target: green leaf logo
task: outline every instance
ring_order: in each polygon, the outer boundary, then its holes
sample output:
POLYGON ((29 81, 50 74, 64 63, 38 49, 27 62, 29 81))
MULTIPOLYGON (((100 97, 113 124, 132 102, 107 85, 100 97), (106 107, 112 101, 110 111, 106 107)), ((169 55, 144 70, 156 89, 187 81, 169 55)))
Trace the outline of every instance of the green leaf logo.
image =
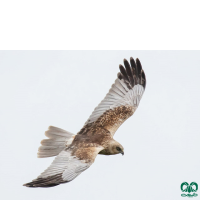
POLYGON ((195 182, 191 182, 189 185, 187 182, 183 182, 180 187, 182 192, 186 192, 189 194, 181 194, 182 197, 195 197, 199 195, 195 193, 191 194, 189 193, 194 192, 196 192, 198 189, 198 184, 195 182))

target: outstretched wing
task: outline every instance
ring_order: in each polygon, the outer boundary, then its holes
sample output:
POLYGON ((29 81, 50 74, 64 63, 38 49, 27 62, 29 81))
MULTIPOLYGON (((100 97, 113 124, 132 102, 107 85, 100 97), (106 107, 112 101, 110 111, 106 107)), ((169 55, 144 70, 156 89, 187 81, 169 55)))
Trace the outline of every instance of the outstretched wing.
MULTIPOLYGON (((88 128, 94 125, 96 126, 100 126, 109 131, 113 136, 116 131, 123 122, 133 114, 139 105, 141 99, 146 86, 146 78, 139 59, 136 59, 136 63, 132 57, 130 59, 130 64, 125 58, 124 63, 125 68, 121 65, 119 65, 120 72, 118 73, 118 77, 115 81, 108 93, 98 106, 94 110, 87 121, 86 121, 85 125, 82 130, 88 127, 88 128)), ((80 133, 81 135, 81 130, 80 133)))
POLYGON ((29 183, 24 184, 24 186, 31 187, 50 187, 58 185, 62 183, 70 182, 71 181, 88 168, 92 165, 97 155, 97 154, 104 148, 100 146, 96 146, 96 148, 93 144, 92 147, 87 146, 82 148, 79 146, 74 148, 70 147, 60 152, 58 156, 57 156, 49 167, 39 176, 36 179, 29 183))

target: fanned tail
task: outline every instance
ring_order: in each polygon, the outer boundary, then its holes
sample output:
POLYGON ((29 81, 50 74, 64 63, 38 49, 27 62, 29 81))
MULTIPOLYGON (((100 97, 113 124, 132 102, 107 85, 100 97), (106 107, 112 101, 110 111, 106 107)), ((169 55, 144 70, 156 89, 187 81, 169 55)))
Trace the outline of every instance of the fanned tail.
POLYGON ((55 156, 59 154, 63 149, 71 144, 75 136, 75 135, 69 132, 59 128, 53 126, 49 126, 48 130, 45 133, 45 135, 50 139, 45 139, 41 141, 41 145, 38 150, 38 158, 42 158, 55 156))

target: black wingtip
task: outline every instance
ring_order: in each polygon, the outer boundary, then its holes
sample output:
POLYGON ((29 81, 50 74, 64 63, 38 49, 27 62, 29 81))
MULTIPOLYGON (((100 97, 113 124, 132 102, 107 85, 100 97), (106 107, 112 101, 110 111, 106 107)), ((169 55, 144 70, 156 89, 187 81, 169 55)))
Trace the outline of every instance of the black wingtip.
POLYGON ((25 183, 27 184, 23 184, 23 186, 28 187, 34 187, 33 184, 29 183, 25 183))
POLYGON ((121 73, 125 78, 128 82, 128 77, 125 69, 120 63, 119 68, 121 73))
POLYGON ((121 73, 119 72, 117 75, 117 76, 121 81, 123 78, 123 77, 121 73))
POLYGON ((134 82, 133 73, 129 63, 125 58, 124 61, 124 67, 125 65, 127 75, 130 83, 132 87, 134 86, 134 82))
POLYGON ((44 187, 42 188, 54 187, 58 185, 60 185, 55 183, 45 184, 39 184, 41 185, 36 184, 36 185, 31 183, 27 183, 27 184, 22 185, 30 188, 44 187))
POLYGON ((138 73, 141 73, 142 67, 140 60, 137 58, 136 59, 136 63, 138 71, 138 73))
POLYGON ((60 183, 64 183, 62 178, 62 174, 60 173, 58 174, 57 174, 43 178, 38 178, 34 180, 31 182, 24 184, 24 186, 29 187, 53 187, 60 184, 60 183))
POLYGON ((127 59, 124 58, 123 61, 124 63, 128 63, 127 59))
POLYGON ((133 57, 130 57, 130 65, 129 62, 125 59, 123 59, 124 65, 125 66, 119 65, 120 72, 122 72, 118 74, 118 78, 121 80, 122 79, 124 79, 125 82, 132 87, 137 84, 139 84, 143 86, 145 89, 146 85, 146 77, 144 71, 143 71, 141 63, 139 59, 137 57, 134 61, 133 57))
POLYGON ((130 59, 131 67, 134 68, 136 67, 135 61, 132 56, 131 58, 130 56, 130 59))

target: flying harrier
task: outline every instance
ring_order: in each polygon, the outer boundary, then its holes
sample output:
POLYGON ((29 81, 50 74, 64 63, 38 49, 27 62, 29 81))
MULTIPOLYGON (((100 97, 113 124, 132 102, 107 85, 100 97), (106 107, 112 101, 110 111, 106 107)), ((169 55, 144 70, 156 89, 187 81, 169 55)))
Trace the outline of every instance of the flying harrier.
POLYGON ((118 73, 117 78, 106 96, 94 110, 81 130, 75 135, 62 129, 51 126, 49 128, 45 133, 45 134, 49 139, 42 140, 38 152, 38 157, 41 158, 56 156, 56 157, 50 166, 39 176, 36 179, 29 183, 24 184, 24 186, 31 187, 50 187, 71 181, 92 165, 95 159, 98 154, 109 155, 120 154, 118 153, 124 154, 124 149, 122 145, 112 138, 119 127, 119 126, 133 114, 137 108, 144 92, 146 84, 146 78, 139 59, 136 59, 136 63, 132 57, 130 59, 130 63, 124 58, 124 64, 125 68, 121 65, 119 65, 120 72, 118 73))

